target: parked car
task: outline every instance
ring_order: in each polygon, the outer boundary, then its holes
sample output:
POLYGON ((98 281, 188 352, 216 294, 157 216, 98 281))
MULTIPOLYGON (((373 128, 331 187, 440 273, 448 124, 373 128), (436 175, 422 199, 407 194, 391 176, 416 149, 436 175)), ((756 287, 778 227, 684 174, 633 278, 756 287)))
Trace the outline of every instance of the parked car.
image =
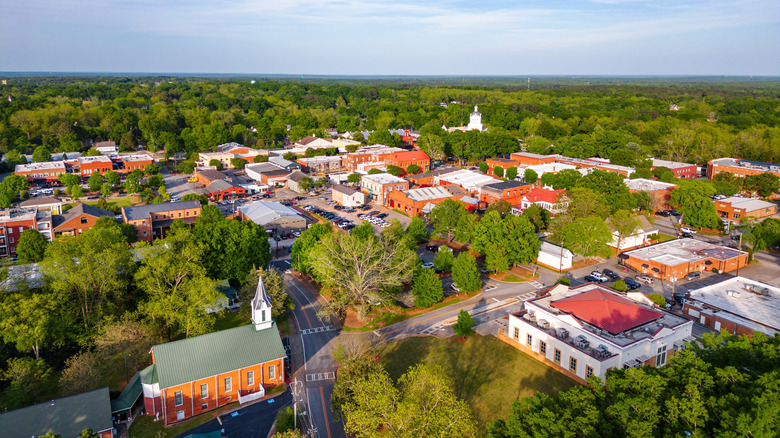
POLYGON ((693 238, 693 235, 689 233, 685 232, 684 231, 681 235, 682 238, 693 238))
POLYGON ((373 210, 367 214, 370 216, 375 216, 380 213, 379 212, 375 210, 373 210))
POLYGON ((591 274, 587 276, 583 279, 587 282, 595 282, 600 283, 602 282, 601 278, 597 277, 596 277, 591 274))
POLYGON ((629 277, 627 277, 623 280, 629 290, 637 289, 642 285, 635 280, 629 277))
POLYGON ((687 274, 685 278, 690 281, 698 279, 702 276, 701 275, 699 272, 691 272, 687 274))
POLYGON ((639 275, 637 275, 636 278, 638 280, 646 283, 647 284, 651 284, 653 283, 653 279, 650 276, 643 274, 639 275))
POLYGON ((434 266, 432 262, 426 262, 422 264, 422 268, 433 268, 433 266, 434 266))
POLYGON ((679 212, 675 210, 671 210, 669 213, 673 216, 677 217, 681 216, 681 212, 680 214, 679 212))
POLYGON ((480 272, 483 274, 489 274, 494 272, 494 270, 486 268, 484 268, 484 267, 480 269, 480 272))
POLYGON ((616 273, 609 269, 603 269, 602 272, 603 274, 611 279, 615 280, 619 279, 619 277, 616 273))
POLYGON ((684 227, 680 228, 680 231, 684 233, 695 234, 696 234, 696 231, 688 227, 684 227))
POLYGON ((663 210, 665 211, 660 211, 656 213, 658 215, 663 217, 667 217, 671 216, 671 212, 667 210, 663 210))
POLYGON ((603 274, 597 271, 592 271, 594 272, 591 272, 590 276, 597 278, 599 281, 600 282, 604 282, 609 280, 609 278, 603 274))
POLYGON ((741 234, 735 234, 730 236, 730 237, 732 240, 736 240, 736 241, 740 240, 741 236, 741 234))
POLYGON ((386 213, 382 213, 375 216, 377 217, 381 219, 382 219, 388 216, 388 214, 386 213))
POLYGON ((460 290, 459 286, 458 286, 454 283, 451 284, 451 289, 457 292, 460 292, 460 290))

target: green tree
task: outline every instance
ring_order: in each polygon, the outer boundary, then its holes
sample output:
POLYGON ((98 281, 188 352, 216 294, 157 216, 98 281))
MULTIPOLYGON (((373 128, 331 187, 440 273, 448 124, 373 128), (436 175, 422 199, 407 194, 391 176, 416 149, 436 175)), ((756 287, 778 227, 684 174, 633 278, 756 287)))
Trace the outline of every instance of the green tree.
POLYGON ((239 284, 245 280, 247 273, 257 267, 266 268, 270 261, 270 246, 267 233, 263 228, 251 221, 225 219, 215 206, 203 206, 201 216, 193 229, 193 234, 200 244, 205 245, 204 252, 200 260, 210 278, 227 279, 239 284))
POLYGON ((124 185, 125 191, 130 194, 139 193, 141 189, 140 179, 139 181, 138 177, 131 173, 126 177, 124 185))
POLYGON ((499 178, 503 177, 504 173, 504 170, 502 166, 494 166, 493 171, 494 175, 499 178))
POLYGON ((88 187, 91 192, 96 192, 100 190, 104 182, 103 176, 98 172, 93 172, 88 179, 88 187))
POLYGON ((413 217, 410 222, 406 229, 406 236, 414 246, 427 242, 429 240, 430 236, 428 232, 424 221, 419 217, 413 217))
POLYGON ((448 272, 452 270, 453 264, 455 260, 454 254, 450 248, 446 246, 442 245, 437 252, 434 258, 433 263, 435 268, 439 271, 444 271, 448 272))
POLYGON ((286 152, 288 153, 283 154, 283 158, 289 161, 295 162, 296 160, 297 162, 297 155, 293 152, 286 152))
POLYGON ((352 173, 348 176, 347 181, 352 184, 356 184, 360 183, 361 179, 361 175, 358 173, 352 173))
POLYGON ((35 263, 39 262, 44 259, 45 252, 49 244, 49 242, 43 234, 34 229, 27 229, 22 232, 17 243, 16 253, 20 264, 35 263))
POLYGON ((529 168, 525 170, 524 175, 524 182, 531 184, 533 184, 537 181, 538 177, 538 175, 534 170, 529 168))
POLYGON ((298 184, 298 185, 300 189, 304 191, 308 191, 313 186, 313 182, 311 178, 307 177, 302 177, 298 184))
POLYGON ((83 195, 83 190, 81 186, 71 186, 70 195, 74 200, 76 200, 80 199, 83 195))
POLYGON ((611 253, 607 245, 612 242, 613 236, 604 220, 596 216, 591 216, 584 218, 579 218, 563 226, 561 235, 555 237, 556 243, 562 245, 577 254, 587 257, 595 256, 599 254, 605 255, 611 253))
POLYGON ((327 234, 316 246, 309 261, 313 272, 318 280, 337 292, 330 302, 330 309, 333 313, 342 314, 348 306, 354 306, 358 313, 359 318, 365 318, 370 305, 381 300, 386 289, 398 286, 411 279, 417 259, 414 252, 402 246, 395 245, 375 238, 365 239, 351 233, 342 235, 327 234))
POLYGON ((597 216, 605 219, 610 214, 610 209, 605 198, 601 194, 594 190, 587 188, 577 188, 566 191, 570 199, 566 214, 574 220, 591 216, 597 216))
POLYGON ((403 174, 404 170, 400 167, 393 165, 387 165, 386 168, 386 172, 390 174, 395 176, 399 176, 403 174))
POLYGON ((674 174, 670 169, 666 167, 660 166, 652 170, 653 175, 659 180, 665 182, 673 182, 676 178, 674 174))
POLYGON ((732 196, 738 193, 742 190, 744 179, 730 173, 722 172, 716 175, 712 180, 712 185, 718 193, 727 196, 732 196))
POLYGON ((95 353, 102 362, 106 363, 110 361, 121 361, 128 364, 130 374, 142 367, 147 365, 148 354, 152 347, 163 342, 155 327, 144 322, 132 319, 131 314, 125 314, 121 319, 105 321, 101 326, 94 340, 95 353))
POLYGON ((137 286, 147 294, 148 299, 139 306, 143 312, 151 317, 153 321, 164 324, 169 339, 180 333, 186 337, 211 332, 215 318, 207 313, 207 309, 215 305, 219 296, 214 281, 209 278, 201 261, 205 247, 194 239, 189 229, 180 225, 172 228, 167 237, 154 242, 141 261, 139 269, 135 276, 137 286))
POLYGON ((381 170, 377 168, 373 168, 368 171, 369 176, 370 175, 379 174, 386 173, 381 170))
POLYGON ((200 202, 202 206, 208 205, 208 197, 205 195, 200 195, 193 193, 188 193, 181 198, 181 202, 182 201, 196 200, 200 202))
POLYGON ((412 294, 414 295, 415 305, 421 308, 427 308, 437 303, 443 299, 443 292, 442 283, 438 276, 431 269, 419 268, 412 281, 412 294))
POLYGON ((506 179, 511 181, 516 179, 516 178, 518 174, 518 170, 516 166, 511 166, 506 169, 506 179))
POLYGON ((41 292, 22 292, 5 295, 0 303, 0 334, 6 343, 13 343, 20 352, 27 352, 32 351, 36 359, 40 358, 40 349, 46 345, 47 341, 53 338, 54 324, 58 309, 55 298, 52 294, 41 292))
POLYGON ((416 174, 421 172, 422 170, 418 165, 414 164, 410 164, 406 169, 405 173, 406 172, 408 174, 416 174))
POLYGON ((318 223, 312 225, 306 230, 302 234, 292 245, 291 254, 291 260, 292 268, 299 272, 310 274, 310 270, 311 256, 310 252, 323 237, 331 232, 330 227, 324 224, 318 223))
POLYGON ((473 238, 479 222, 478 214, 468 213, 461 215, 461 216, 456 225, 454 236, 454 240, 463 243, 470 242, 473 238))
POLYGON ((33 162, 47 162, 52 160, 51 154, 49 150, 44 146, 38 146, 33 152, 32 156, 33 162))
POLYGON ((503 256, 509 266, 519 263, 525 263, 535 260, 540 248, 540 244, 533 225, 527 218, 510 214, 502 218, 498 212, 493 211, 485 214, 478 224, 472 240, 472 250, 488 257, 488 265, 491 265, 491 259, 496 262, 490 267, 497 269, 505 266, 508 271, 508 266, 503 263, 503 256))
POLYGON ((482 161, 484 162, 480 162, 478 166, 481 173, 486 174, 489 170, 489 166, 486 162, 482 161))
POLYGON ((457 226, 461 217, 467 214, 463 204, 454 200, 448 199, 434 207, 429 215, 429 219, 433 225, 434 229, 438 235, 447 237, 448 241, 452 241, 457 226))
POLYGON ((231 161, 232 166, 237 169, 242 169, 246 166, 247 162, 245 159, 241 158, 232 158, 231 161))
POLYGON ((278 270, 274 269, 257 269, 249 272, 244 282, 239 289, 239 297, 241 301, 240 313, 245 320, 249 320, 251 316, 251 300, 254 298, 260 276, 263 278, 263 283, 266 293, 270 300, 272 305, 272 316, 275 320, 280 321, 286 317, 286 312, 295 308, 294 302, 291 296, 286 292, 282 276, 278 270))
POLYGON ((671 192, 670 205, 678 205, 677 210, 683 214, 683 220, 688 224, 695 227, 711 228, 716 229, 722 225, 721 221, 714 204, 710 198, 699 193, 694 188, 688 187, 681 187, 671 192))
POLYGON ((778 191, 780 188, 780 177, 768 172, 755 175, 748 175, 744 180, 743 186, 745 190, 751 193, 757 193, 762 197, 767 197, 778 191))
POLYGON ((650 299, 657 305, 662 308, 664 308, 666 303, 666 302, 665 298, 661 295, 657 293, 650 293, 646 296, 650 299))
POLYGON ((452 268, 452 273, 453 283, 457 285, 461 291, 468 293, 478 290, 482 287, 482 283, 480 279, 480 273, 474 256, 467 251, 465 251, 460 253, 453 263, 452 268))
POLYGON ((118 173, 114 171, 110 170, 105 172, 104 176, 105 180, 111 187, 115 187, 119 185, 120 183, 120 177, 118 173))
POLYGON ((550 222, 551 216, 549 212, 536 204, 532 204, 527 208, 523 211, 522 216, 526 217, 534 226, 537 233, 541 231, 546 229, 550 222))
POLYGON ((159 187, 164 185, 164 179, 162 175, 158 173, 159 174, 153 174, 147 178, 147 186, 151 188, 154 187, 154 188, 159 187))
POLYGON ((257 163, 268 162, 268 156, 266 155, 256 155, 252 160, 253 163, 257 163))
POLYGON ((74 355, 65 361, 65 366, 59 380, 60 391, 67 395, 71 395, 90 391, 104 386, 105 373, 104 364, 96 353, 88 351, 84 351, 74 355))
POLYGON ((216 159, 211 159, 209 162, 209 166, 215 167, 217 170, 221 170, 223 169, 223 165, 221 161, 216 159))
POLYGON ((485 212, 490 212, 494 211, 500 214, 501 217, 503 218, 510 214, 513 206, 506 200, 501 199, 497 201, 490 204, 485 212))
POLYGON ((456 335, 461 337, 465 337, 470 335, 474 333, 473 327, 475 322, 471 315, 465 310, 460 310, 457 318, 457 322, 453 325, 453 329, 456 335))
POLYGON ((620 249, 625 240, 626 239, 636 234, 637 230, 640 226, 639 218, 633 217, 631 213, 625 210, 620 210, 608 218, 609 224, 612 230, 614 230, 614 237, 618 255, 620 254, 620 249))
POLYGON ((10 382, 10 387, 5 391, 9 398, 8 403, 12 408, 25 406, 37 400, 45 389, 45 384, 52 371, 43 359, 34 359, 26 357, 8 359, 7 363, 7 367, 2 374, 2 379, 10 382))
POLYGON ((105 184, 101 186, 100 191, 102 197, 104 197, 100 199, 109 198, 112 194, 111 186, 109 184, 105 184))

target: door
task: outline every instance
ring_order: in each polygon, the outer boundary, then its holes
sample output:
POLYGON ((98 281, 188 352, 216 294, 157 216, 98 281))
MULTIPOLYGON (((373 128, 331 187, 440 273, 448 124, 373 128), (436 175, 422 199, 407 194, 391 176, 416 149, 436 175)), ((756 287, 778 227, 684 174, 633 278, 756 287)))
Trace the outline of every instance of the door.
POLYGON ((704 325, 706 320, 705 315, 701 315, 700 318, 700 324, 704 325))
POLYGON ((178 411, 177 412, 177 421, 183 420, 185 416, 185 412, 182 410, 178 411))
POLYGON ((715 321, 714 328, 716 331, 720 331, 721 327, 721 325, 720 321, 715 321))

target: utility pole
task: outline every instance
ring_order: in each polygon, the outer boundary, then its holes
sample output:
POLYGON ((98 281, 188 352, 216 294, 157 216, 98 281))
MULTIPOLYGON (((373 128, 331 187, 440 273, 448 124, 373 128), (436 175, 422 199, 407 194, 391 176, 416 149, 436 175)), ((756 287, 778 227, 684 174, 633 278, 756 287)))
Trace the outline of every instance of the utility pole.
POLYGON ((736 276, 739 276, 740 261, 741 257, 742 247, 742 239, 743 233, 740 233, 739 237, 738 250, 737 265, 736 272, 736 276))

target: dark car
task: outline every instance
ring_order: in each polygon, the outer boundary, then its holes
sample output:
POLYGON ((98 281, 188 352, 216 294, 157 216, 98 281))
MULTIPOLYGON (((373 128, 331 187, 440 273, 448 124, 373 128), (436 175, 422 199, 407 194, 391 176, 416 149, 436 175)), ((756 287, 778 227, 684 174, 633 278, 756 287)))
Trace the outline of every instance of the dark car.
POLYGON ((375 210, 372 211, 367 214, 370 216, 374 216, 378 214, 379 212, 375 210))
POLYGON ((592 275, 588 275, 583 279, 587 282, 592 282, 601 283, 602 281, 601 279, 596 277, 592 275))
POLYGON ((382 219, 388 216, 388 214, 386 213, 382 213, 380 214, 379 214, 375 217, 382 218, 382 219))
POLYGON ((680 214, 679 212, 675 210, 671 210, 669 213, 673 216, 677 217, 681 216, 681 212, 680 214))
POLYGON ((741 234, 735 234, 730 236, 730 237, 732 240, 736 240, 736 241, 740 240, 741 236, 741 234))
POLYGON ((627 276, 624 280, 624 281, 627 287, 631 290, 639 288, 642 285, 632 278, 628 277, 627 276))
POLYGON ((603 269, 602 272, 603 274, 611 279, 615 280, 619 279, 619 277, 616 273, 609 269, 603 269))
POLYGON ((663 210, 665 211, 660 211, 656 213, 656 214, 660 216, 667 217, 671 216, 671 212, 667 210, 663 210))
POLYGON ((681 237, 684 238, 693 238, 693 235, 691 233, 683 232, 682 234, 681 232, 681 237))

